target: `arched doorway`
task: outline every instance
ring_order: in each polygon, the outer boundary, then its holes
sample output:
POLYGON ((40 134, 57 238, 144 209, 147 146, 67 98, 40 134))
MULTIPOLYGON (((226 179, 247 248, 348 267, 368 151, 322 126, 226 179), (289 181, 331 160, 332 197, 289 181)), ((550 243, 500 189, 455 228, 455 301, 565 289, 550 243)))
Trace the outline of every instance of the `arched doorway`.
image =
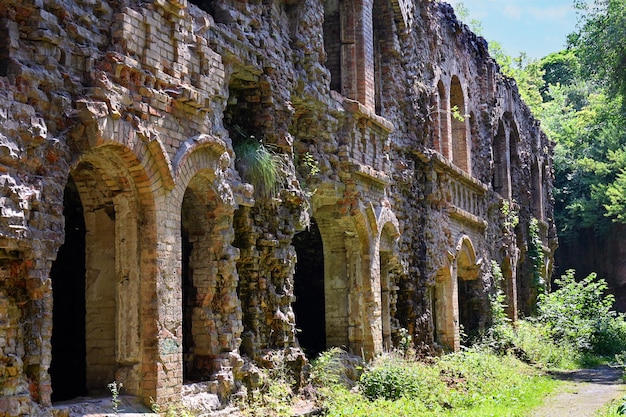
POLYGON ((431 311, 433 326, 433 334, 434 342, 448 350, 455 351, 459 350, 458 324, 458 320, 456 308, 458 295, 457 291, 456 282, 452 276, 452 265, 453 259, 446 257, 446 262, 438 271, 435 278, 435 284, 430 293, 431 299, 431 311))
POLYGON ((213 263, 212 254, 213 237, 211 233, 214 226, 211 222, 213 209, 216 201, 215 195, 207 186, 208 181, 201 176, 197 176, 192 179, 183 197, 181 213, 182 268, 183 328, 183 382, 208 380, 212 372, 212 361, 220 351, 218 324, 213 316, 213 298, 219 290, 218 288, 216 268, 210 269, 213 263))
POLYGON ((50 370, 52 385, 52 402, 61 401, 87 395, 86 378, 85 295, 85 236, 86 232, 83 209, 78 190, 71 176, 64 192, 65 241, 58 251, 56 260, 52 265, 50 275, 52 282, 53 300, 52 358, 50 370))
POLYGON ((296 319, 296 326, 298 330, 298 342, 308 357, 314 357, 326 349, 326 313, 324 283, 324 255, 322 238, 316 221, 312 218, 310 228, 295 235, 292 242, 296 250, 297 258, 294 280, 294 291, 296 298, 293 306, 296 319))
POLYGON ((65 191, 66 240, 51 268, 54 319, 53 323, 51 375, 54 401, 69 399, 83 395, 99 395, 108 393, 107 385, 115 380, 124 381, 125 392, 132 395, 142 395, 143 362, 142 349, 142 299, 141 274, 148 269, 142 259, 144 245, 154 235, 148 230, 139 233, 139 225, 148 226, 153 223, 147 211, 140 205, 134 178, 120 154, 121 148, 104 147, 88 152, 71 172, 65 191), (65 353, 69 343, 73 346, 73 355, 65 353), (77 381, 70 381, 67 372, 71 372, 77 381))
POLYGON ((478 337, 480 332, 483 328, 485 319, 484 298, 485 291, 479 278, 480 265, 477 263, 475 253, 471 241, 467 238, 463 238, 459 244, 459 250, 456 258, 458 298, 458 312, 460 332, 462 336, 462 342, 470 344, 478 337))
POLYGON ((381 296, 381 305, 382 349, 389 351, 392 347, 392 334, 395 326, 396 330, 399 326, 395 317, 396 309, 397 292, 398 288, 396 275, 398 267, 398 260, 396 256, 396 241, 399 234, 397 230, 397 225, 391 222, 386 222, 382 228, 379 245, 380 290, 381 296))

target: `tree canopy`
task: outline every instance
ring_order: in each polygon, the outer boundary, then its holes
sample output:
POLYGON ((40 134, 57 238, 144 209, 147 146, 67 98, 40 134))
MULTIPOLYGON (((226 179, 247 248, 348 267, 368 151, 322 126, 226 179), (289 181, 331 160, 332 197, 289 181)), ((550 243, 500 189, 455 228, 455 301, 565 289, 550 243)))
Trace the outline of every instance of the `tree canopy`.
POLYGON ((624 47, 626 39, 626 0, 596 0, 591 4, 584 0, 575 0, 574 4, 581 12, 580 31, 569 38, 576 48, 582 63, 583 76, 600 81, 608 88, 607 92, 613 96, 617 95, 626 96, 626 48, 624 47))

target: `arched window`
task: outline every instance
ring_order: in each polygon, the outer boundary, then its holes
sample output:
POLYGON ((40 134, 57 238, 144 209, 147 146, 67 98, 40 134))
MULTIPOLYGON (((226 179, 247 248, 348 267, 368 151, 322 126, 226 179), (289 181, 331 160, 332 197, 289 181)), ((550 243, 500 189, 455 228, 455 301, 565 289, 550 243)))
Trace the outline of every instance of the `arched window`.
POLYGON ((504 199, 510 199, 510 183, 509 164, 507 148, 506 132, 502 120, 500 120, 498 124, 498 129, 493 142, 493 158, 494 168, 492 184, 494 191, 499 193, 504 199))
POLYGON ((470 165, 469 144, 467 136, 467 121, 465 99, 463 89, 459 79, 456 75, 452 77, 450 88, 450 121, 451 131, 452 153, 452 162, 467 173, 471 173, 470 165))
POLYGON ((372 8, 368 6, 370 2, 363 0, 346 1, 334 0, 324 0, 324 22, 323 26, 324 46, 326 54, 326 66, 331 76, 330 88, 346 97, 357 101, 372 111, 376 110, 375 76, 375 55, 377 36, 374 32, 374 21, 372 17, 372 8))
POLYGON ((326 60, 325 67, 329 70, 331 77, 330 89, 331 89, 343 94, 342 83, 342 50, 343 46, 342 31, 342 23, 339 0, 324 0, 324 21, 323 25, 324 41, 324 45, 326 56, 326 60))
POLYGON ((536 160, 534 160, 531 166, 531 187, 532 203, 533 216, 539 220, 543 220, 543 198, 542 175, 542 171, 540 167, 540 163, 536 160))

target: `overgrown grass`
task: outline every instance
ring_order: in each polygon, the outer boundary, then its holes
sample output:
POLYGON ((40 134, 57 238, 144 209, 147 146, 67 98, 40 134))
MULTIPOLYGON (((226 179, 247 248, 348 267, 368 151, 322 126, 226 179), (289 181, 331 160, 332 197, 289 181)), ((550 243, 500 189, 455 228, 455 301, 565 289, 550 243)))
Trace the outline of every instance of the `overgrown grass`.
POLYGON ((396 355, 384 355, 371 364, 361 377, 358 390, 349 391, 341 384, 327 391, 325 403, 326 417, 419 416, 485 416, 494 415, 523 416, 528 409, 540 404, 542 400, 558 383, 510 355, 498 356, 484 349, 477 348, 435 359, 430 363, 406 360, 396 355))
POLYGON ((626 413, 626 397, 613 401, 602 408, 596 415, 598 417, 623 417, 626 413))
POLYGON ((268 198, 273 198, 277 196, 284 181, 285 174, 284 173, 285 163, 279 155, 273 152, 265 145, 253 137, 247 137, 236 142, 234 148, 236 156, 236 166, 240 173, 243 179, 253 185, 257 196, 268 198))
MULTIPOLYGON (((571 271, 556 282, 559 287, 556 291, 539 297, 538 316, 511 324, 504 311, 502 291, 497 291, 491 300, 493 325, 473 348, 436 358, 410 359, 411 339, 408 333, 401 350, 383 355, 366 365, 337 348, 325 352, 311 364, 310 387, 326 417, 368 417, 525 416, 562 382, 552 379, 544 369, 570 369, 596 365, 603 361, 614 361, 624 365, 626 358, 626 319, 612 310, 613 299, 605 293, 606 283, 592 275, 579 282, 574 281, 574 275, 571 271)), ((285 378, 274 375, 274 386, 264 385, 255 392, 250 392, 244 415, 274 417, 288 415, 295 396, 285 378)), ((600 417, 613 417, 626 414, 626 398, 605 408, 600 417)), ((494 267, 494 276, 500 275, 499 269, 494 267)))

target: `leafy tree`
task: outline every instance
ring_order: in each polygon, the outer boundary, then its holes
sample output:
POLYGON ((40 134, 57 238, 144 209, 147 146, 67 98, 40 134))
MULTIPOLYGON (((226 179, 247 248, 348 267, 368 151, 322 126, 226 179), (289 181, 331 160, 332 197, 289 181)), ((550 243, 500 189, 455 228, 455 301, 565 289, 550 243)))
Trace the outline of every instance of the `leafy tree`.
POLYGON ((580 61, 576 55, 575 51, 571 49, 568 49, 552 53, 541 59, 539 63, 544 72, 543 77, 543 81, 544 85, 539 88, 544 102, 548 101, 552 98, 548 95, 549 85, 558 85, 565 86, 570 85, 579 79, 580 69, 580 61))
POLYGON ((609 94, 626 96, 626 50, 624 46, 626 42, 626 0, 596 0, 591 4, 584 0, 575 0, 575 6, 582 12, 581 19, 581 29, 578 36, 569 38, 578 48, 583 66, 582 68, 585 75, 599 80, 607 86, 609 94))
POLYGON ((626 121, 620 113, 621 102, 620 98, 612 98, 600 87, 589 82, 578 80, 569 85, 550 85, 548 90, 549 100, 543 104, 538 115, 542 122, 542 128, 556 143, 554 159, 555 175, 555 214, 561 237, 568 239, 576 239, 581 228, 593 229, 598 235, 602 235, 612 227, 612 220, 620 220, 619 211, 626 213, 626 204, 620 204, 620 199, 614 195, 624 183, 619 174, 626 168, 626 121))

